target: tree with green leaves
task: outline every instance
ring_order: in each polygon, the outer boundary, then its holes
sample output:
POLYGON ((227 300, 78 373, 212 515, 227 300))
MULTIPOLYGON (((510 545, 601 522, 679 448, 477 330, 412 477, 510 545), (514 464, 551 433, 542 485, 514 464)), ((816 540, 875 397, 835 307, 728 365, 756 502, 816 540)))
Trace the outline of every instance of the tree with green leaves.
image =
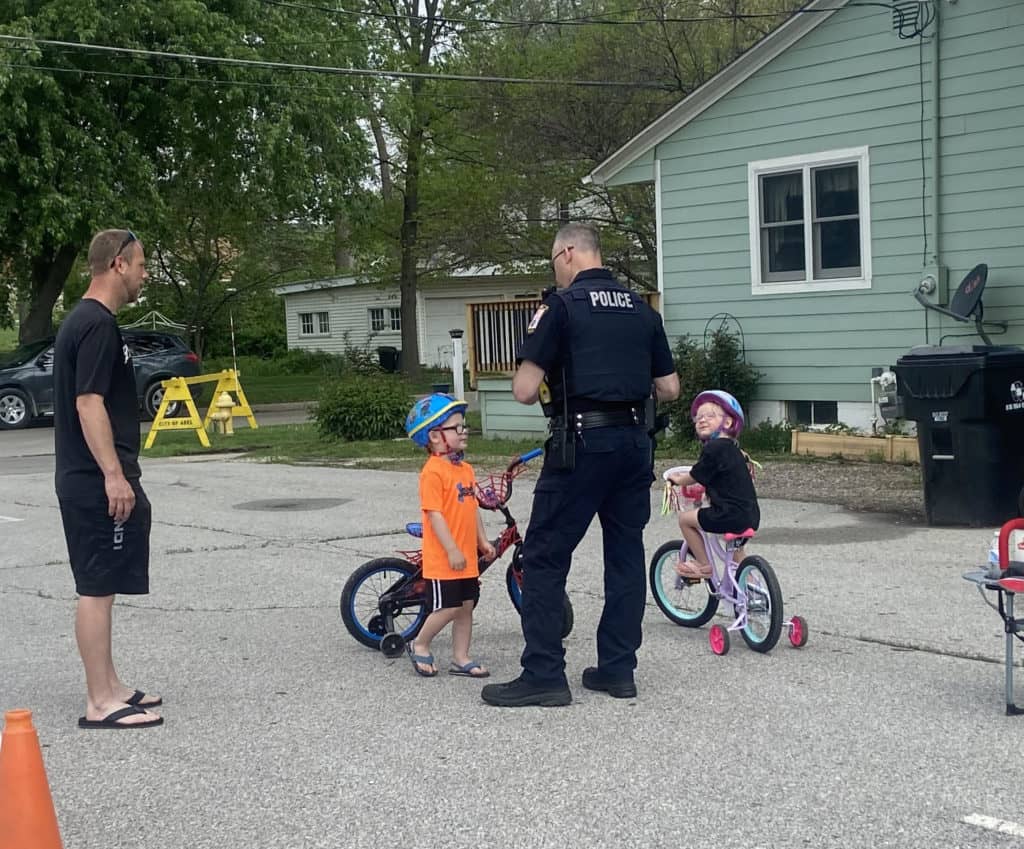
POLYGON ((443 173, 438 175, 439 190, 449 192, 448 214, 439 220, 447 229, 436 234, 437 244, 457 263, 545 261, 554 229, 570 217, 586 217, 602 227, 604 262, 639 289, 655 286, 656 250, 653 185, 612 188, 584 184, 583 178, 597 165, 784 19, 785 0, 655 0, 639 4, 625 0, 496 0, 490 9, 491 24, 479 24, 451 69, 499 77, 605 81, 605 86, 512 84, 481 86, 464 96, 463 107, 455 113, 461 147, 450 155, 443 173))
POLYGON ((95 230, 108 225, 136 228, 153 258, 153 283, 179 293, 180 315, 201 332, 202 323, 230 294, 273 282, 283 263, 258 270, 252 252, 266 243, 267 229, 300 219, 328 226, 344 210, 346 193, 365 173, 366 138, 356 125, 352 86, 321 75, 89 49, 90 44, 180 54, 343 66, 363 62, 365 43, 354 21, 311 26, 309 16, 266 0, 18 0, 0 9, 0 33, 28 40, 0 40, 0 112, 8 119, 0 123, 0 274, 6 293, 14 289, 28 308, 19 332, 23 342, 51 331, 51 314, 73 264, 95 230))

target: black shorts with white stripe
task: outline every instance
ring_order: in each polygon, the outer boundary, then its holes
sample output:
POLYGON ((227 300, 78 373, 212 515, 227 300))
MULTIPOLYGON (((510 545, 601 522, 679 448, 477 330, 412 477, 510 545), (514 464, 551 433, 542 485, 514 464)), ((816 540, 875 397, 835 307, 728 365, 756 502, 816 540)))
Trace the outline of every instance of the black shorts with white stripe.
POLYGON ((458 608, 466 601, 478 601, 480 593, 480 586, 478 577, 459 579, 429 579, 427 585, 428 601, 430 605, 430 613, 445 608, 458 608))

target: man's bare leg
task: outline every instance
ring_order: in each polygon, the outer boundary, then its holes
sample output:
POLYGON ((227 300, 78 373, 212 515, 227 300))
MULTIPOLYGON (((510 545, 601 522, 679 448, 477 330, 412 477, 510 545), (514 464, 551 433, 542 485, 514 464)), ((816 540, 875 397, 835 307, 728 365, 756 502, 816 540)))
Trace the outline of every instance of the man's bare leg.
MULTIPOLYGON (((80 596, 76 610, 75 633, 86 676, 87 696, 86 720, 100 721, 116 710, 127 706, 124 700, 134 692, 120 683, 113 665, 111 645, 112 608, 114 595, 100 597, 80 596)), ((123 725, 152 721, 154 714, 147 712, 125 717, 118 721, 123 725)))

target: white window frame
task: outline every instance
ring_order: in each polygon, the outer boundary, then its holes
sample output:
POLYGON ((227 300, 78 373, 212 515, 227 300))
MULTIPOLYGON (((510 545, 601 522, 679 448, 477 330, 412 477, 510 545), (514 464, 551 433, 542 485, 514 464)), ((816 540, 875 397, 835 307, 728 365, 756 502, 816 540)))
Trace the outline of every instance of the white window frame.
POLYGON ((748 162, 748 206, 752 295, 795 294, 870 289, 872 284, 871 258, 870 183, 869 147, 865 146, 796 156, 748 162), (858 201, 859 205, 861 273, 858 277, 845 278, 825 277, 814 280, 813 222, 811 172, 816 168, 855 163, 858 167, 858 201), (762 274, 760 177, 767 175, 794 171, 802 170, 804 210, 805 280, 778 282, 765 281, 762 274))
POLYGON ((825 400, 793 401, 786 402, 786 418, 795 424, 816 431, 824 430, 831 425, 839 423, 839 402, 834 400, 823 401, 825 400), (836 422, 816 422, 814 419, 815 404, 823 405, 828 404, 836 404, 836 422), (795 414, 795 406, 799 403, 809 403, 811 406, 811 421, 808 423, 799 423, 795 414))
POLYGON ((369 328, 371 333, 380 333, 384 332, 386 325, 386 318, 384 310, 384 307, 370 307, 368 310, 368 316, 369 328), (380 327, 375 326, 375 313, 380 313, 380 327))
POLYGON ((299 331, 299 336, 308 338, 313 337, 325 337, 330 335, 329 324, 329 313, 324 311, 297 312, 299 331), (325 331, 323 321, 326 317, 327 328, 325 331))
POLYGON ((382 306, 368 307, 368 320, 371 333, 380 334, 401 333, 401 312, 400 307, 382 306), (375 318, 374 313, 379 313, 379 327, 375 327, 375 318))

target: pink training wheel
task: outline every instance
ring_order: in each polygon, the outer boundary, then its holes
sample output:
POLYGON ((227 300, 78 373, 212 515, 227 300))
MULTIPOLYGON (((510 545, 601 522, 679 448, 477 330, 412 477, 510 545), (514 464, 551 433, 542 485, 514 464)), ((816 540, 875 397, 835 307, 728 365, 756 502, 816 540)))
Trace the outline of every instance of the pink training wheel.
POLYGON ((806 620, 799 616, 792 616, 790 622, 790 628, 788 637, 792 646, 796 648, 801 648, 807 643, 808 637, 808 630, 806 620))
POLYGON ((722 626, 717 624, 712 626, 709 632, 709 641, 712 652, 717 655, 722 656, 728 654, 730 647, 730 637, 728 631, 722 626))

